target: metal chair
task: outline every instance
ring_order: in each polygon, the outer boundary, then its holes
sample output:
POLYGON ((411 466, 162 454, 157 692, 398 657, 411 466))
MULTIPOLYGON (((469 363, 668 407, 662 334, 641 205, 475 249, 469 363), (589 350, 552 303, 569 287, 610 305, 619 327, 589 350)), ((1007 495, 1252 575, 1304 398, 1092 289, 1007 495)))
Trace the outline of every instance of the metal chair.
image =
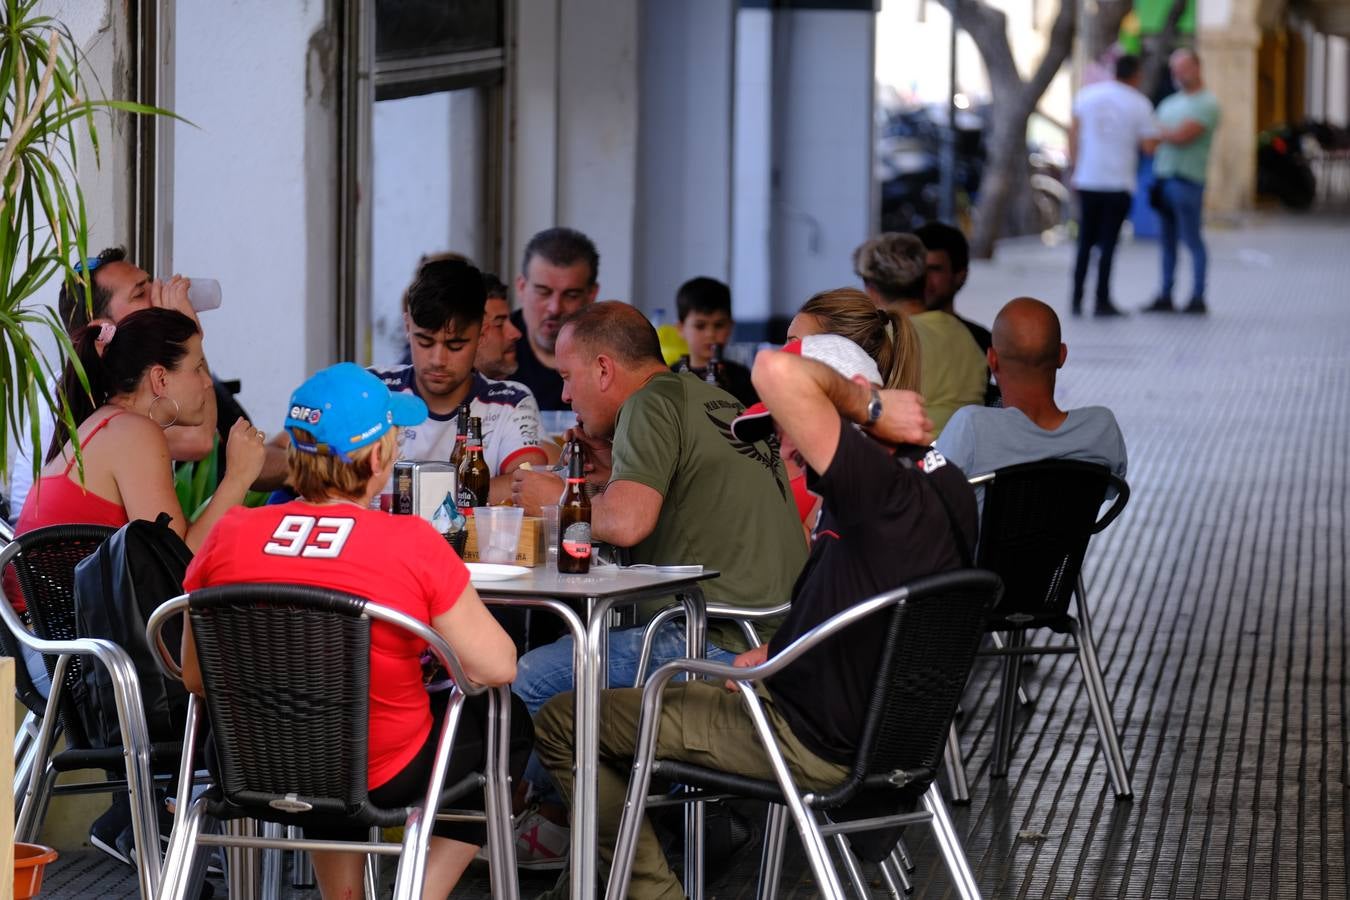
MULTIPOLYGON (((1004 583, 1004 595, 987 620, 986 631, 1007 633, 1006 641, 980 653, 1005 657, 991 764, 992 777, 1007 776, 1023 659, 1030 654, 1076 654, 1116 798, 1129 801, 1133 796, 1129 775, 1112 718, 1110 700, 1101 675, 1081 571, 1089 540, 1113 522, 1129 501, 1129 484, 1102 465, 1070 460, 1047 460, 1006 467, 971 479, 971 483, 986 487, 976 565, 998 574, 1004 583), (1027 631, 1043 628, 1068 636, 1070 645, 1027 645, 1027 631), (1110 489, 1117 493, 1111 506, 1098 517, 1110 489), (1077 616, 1068 611, 1071 599, 1076 601, 1077 616)), ((953 730, 945 757, 955 801, 969 800, 959 742, 953 730)))
POLYGON ((15 831, 16 840, 32 841, 38 838, 52 794, 129 791, 141 897, 152 897, 159 884, 160 857, 152 773, 155 768, 177 768, 180 744, 151 744, 145 719, 138 676, 129 655, 112 641, 77 637, 73 584, 75 565, 98 548, 115 529, 92 525, 62 525, 38 529, 18 537, 0 553, 0 570, 13 563, 33 626, 31 633, 8 601, 0 604, 0 614, 11 637, 22 645, 44 654, 53 687, 42 711, 41 723, 31 754, 30 774, 15 831), (75 703, 86 657, 93 657, 110 671, 123 745, 110 748, 93 747, 84 729, 75 703), (55 784, 60 773, 89 767, 125 771, 127 779, 55 784), (64 733, 67 750, 54 753, 58 733, 64 733))
POLYGON ((758 897, 767 898, 776 895, 787 814, 792 816, 823 896, 842 899, 843 887, 831 863, 825 838, 832 838, 859 895, 870 895, 854 854, 880 864, 887 883, 898 883, 895 859, 899 831, 906 825, 931 823, 960 897, 972 900, 980 895, 939 793, 932 785, 955 708, 969 673, 985 617, 1000 592, 998 577, 988 572, 960 571, 927 577, 859 603, 825 621, 760 665, 742 669, 701 660, 679 660, 658 668, 643 688, 642 713, 636 757, 606 894, 607 900, 619 900, 626 895, 641 819, 649 800, 669 800, 647 797, 652 776, 700 789, 677 799, 695 801, 711 795, 750 797, 779 805, 766 838, 758 897), (883 614, 887 637, 859 743, 858 755, 847 778, 827 791, 803 793, 795 787, 753 685, 778 673, 813 648, 866 618, 883 614), (775 773, 775 781, 756 779, 669 760, 653 760, 664 689, 674 676, 683 673, 736 683, 775 773), (863 835, 881 829, 881 836, 863 835))
MULTIPOLYGON (((37 742, 48 699, 42 695, 32 681, 20 644, 7 626, 0 630, 0 656, 7 656, 15 659, 15 694, 18 701, 27 711, 22 722, 16 730, 13 748, 14 767, 13 794, 16 816, 28 784, 35 758, 37 742)), ((0 551, 14 540, 10 531, 7 536, 0 534, 0 551)), ((20 615, 20 624, 29 630, 20 615)))
MULTIPOLYGON (((325 850, 401 856, 392 897, 403 900, 421 897, 432 814, 458 821, 487 821, 493 897, 517 900, 508 767, 510 697, 507 689, 475 686, 465 676, 451 648, 434 630, 401 612, 342 592, 301 585, 244 584, 203 589, 167 602, 152 615, 146 631, 166 673, 182 676, 162 639, 163 625, 186 611, 190 619, 206 694, 205 705, 218 758, 218 785, 193 802, 182 786, 159 898, 181 899, 199 846, 221 846, 250 853, 259 849, 325 850), (370 622, 384 622, 426 643, 457 684, 450 697, 427 794, 421 805, 395 809, 373 807, 367 794, 367 764, 370 622), (284 826, 347 824, 369 828, 404 826, 403 843, 330 841, 253 834, 250 826, 225 835, 202 833, 203 816, 234 822, 252 819, 284 826), (450 786, 443 784, 465 695, 489 692, 488 766, 450 786), (429 813, 480 787, 485 789, 486 811, 429 813)), ((233 874, 231 896, 241 896, 254 869, 246 862, 228 867, 233 874)), ((201 704, 193 697, 184 743, 194 747, 201 704)))

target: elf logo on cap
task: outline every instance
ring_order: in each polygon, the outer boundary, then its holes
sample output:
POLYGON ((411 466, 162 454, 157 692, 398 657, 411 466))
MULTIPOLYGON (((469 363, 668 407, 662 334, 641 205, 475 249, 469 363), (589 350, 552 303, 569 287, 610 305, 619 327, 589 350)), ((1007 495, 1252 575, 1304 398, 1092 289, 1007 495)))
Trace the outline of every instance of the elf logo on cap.
POLYGON ((289 418, 299 421, 306 421, 312 425, 317 424, 321 417, 321 410, 297 404, 291 407, 289 418))

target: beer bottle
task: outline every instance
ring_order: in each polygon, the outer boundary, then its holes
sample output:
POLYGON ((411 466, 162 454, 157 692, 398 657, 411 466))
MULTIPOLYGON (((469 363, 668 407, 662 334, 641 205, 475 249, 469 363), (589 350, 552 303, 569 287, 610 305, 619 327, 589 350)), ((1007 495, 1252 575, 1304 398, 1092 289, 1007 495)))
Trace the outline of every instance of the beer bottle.
POLYGON ((467 401, 458 407, 455 444, 448 462, 458 471, 459 464, 463 461, 468 435, 469 405, 467 401))
POLYGON ((679 359, 676 365, 675 370, 677 374, 686 374, 691 372, 690 358, 690 354, 684 354, 679 359))
POLYGON ((722 372, 723 368, 721 344, 713 344, 710 348, 710 358, 704 373, 704 379, 707 384, 720 385, 722 381, 722 372))
POLYGON ((559 535, 558 572, 564 574, 586 574, 589 570, 592 553, 591 518, 591 505, 585 491, 584 456, 581 446, 578 442, 573 448, 569 464, 566 487, 559 504, 559 535))
POLYGON ((465 454, 457 470, 458 482, 458 505, 468 515, 474 506, 488 506, 491 471, 484 457, 481 418, 469 416, 465 454))

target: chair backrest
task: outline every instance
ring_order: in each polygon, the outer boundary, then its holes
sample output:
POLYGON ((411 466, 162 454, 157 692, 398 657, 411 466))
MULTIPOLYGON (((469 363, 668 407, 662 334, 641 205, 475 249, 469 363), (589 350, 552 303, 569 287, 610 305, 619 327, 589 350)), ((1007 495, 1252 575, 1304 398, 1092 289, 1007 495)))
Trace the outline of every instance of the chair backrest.
MULTIPOLYGON (((74 594, 74 575, 77 564, 94 552, 116 530, 107 526, 83 524, 47 526, 18 536, 15 541, 22 548, 13 561, 34 634, 46 640, 72 640, 78 636, 74 594)), ((83 688, 81 680, 84 662, 81 656, 72 656, 65 671, 65 686, 58 710, 69 747, 84 748, 89 744, 75 705, 83 688)), ((56 656, 47 656, 45 660, 49 674, 54 674, 56 656)))
POLYGON ((890 613, 877 679, 864 722, 853 776, 873 780, 900 772, 916 773, 923 784, 935 773, 943 755, 949 728, 973 664, 987 613, 999 597, 1000 581, 993 573, 977 570, 961 570, 919 579, 907 586, 909 595, 890 613))
POLYGON ((361 817, 372 812, 367 797, 367 761, 370 623, 364 598, 322 588, 277 584, 242 584, 201 589, 189 595, 188 607, 219 766, 219 784, 225 804, 241 809, 270 807, 281 812, 299 812, 306 803, 315 814, 361 817))
MULTIPOLYGON (((831 816, 837 819, 854 819, 888 815, 917 801, 935 777, 945 749, 948 733, 983 635, 986 616, 999 597, 1001 586, 996 574, 979 570, 961 570, 923 578, 906 586, 907 595, 879 626, 887 629, 875 687, 871 695, 851 777, 824 797, 825 805, 844 804, 831 816)), ((854 852, 862 858, 875 862, 885 858, 895 846, 899 831, 894 828, 849 835, 854 852)))
POLYGON ((1129 486, 1105 466, 1073 460, 1047 460, 1000 468, 986 485, 976 565, 999 574, 1005 588, 1002 598, 990 617, 989 630, 1054 624, 1065 616, 1080 572, 1090 537, 1113 521, 1128 500, 1129 486), (1111 508, 1099 520, 1098 513, 1110 487, 1116 488, 1117 496, 1111 508))

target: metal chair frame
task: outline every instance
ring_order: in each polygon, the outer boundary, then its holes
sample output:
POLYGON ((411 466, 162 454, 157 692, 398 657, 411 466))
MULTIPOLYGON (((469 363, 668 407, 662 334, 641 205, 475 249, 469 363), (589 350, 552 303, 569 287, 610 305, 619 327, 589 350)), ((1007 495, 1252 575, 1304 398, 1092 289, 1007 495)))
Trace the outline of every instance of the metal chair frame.
MULTIPOLYGON (((855 888, 865 887, 845 836, 850 833, 921 823, 931 824, 962 900, 977 900, 981 896, 941 797, 932 781, 933 771, 892 773, 892 786, 930 782, 921 799, 924 810, 841 822, 830 821, 828 810, 820 810, 825 822, 817 821, 817 812, 839 789, 826 793, 798 792, 753 685, 782 671, 812 648, 858 622, 885 609, 901 607, 912 599, 934 593, 987 588, 992 598, 999 592, 997 578, 986 572, 962 571, 930 577, 860 602, 811 629, 763 664, 743 668, 697 659, 676 660, 658 668, 643 687, 640 727, 633 768, 606 892, 606 900, 621 900, 626 896, 641 823, 647 806, 725 798, 735 794, 695 792, 676 798, 649 796, 664 689, 674 677, 682 674, 732 682, 737 688, 768 759, 783 803, 772 808, 765 838, 758 898, 776 896, 787 817, 791 815, 822 894, 831 900, 843 900, 843 886, 830 861, 826 838, 834 838, 855 888)), ((884 878, 899 889, 907 880, 896 849, 882 866, 884 878)), ((860 781, 851 789, 844 786, 843 801, 861 787, 860 781)))
MULTIPOLYGON (((106 639, 45 640, 28 630, 7 598, 0 605, 0 615, 13 638, 31 650, 57 657, 51 674, 52 684, 46 709, 30 752, 29 775, 15 831, 15 840, 34 841, 39 833, 51 794, 129 791, 134 841, 138 857, 137 876, 141 898, 151 898, 159 888, 161 864, 151 765, 151 743, 142 705, 139 678, 130 657, 121 647, 106 639), (121 755, 128 775, 125 781, 84 782, 56 788, 57 771, 52 761, 62 715, 49 712, 61 709, 66 697, 68 668, 79 657, 92 657, 109 671, 123 744, 121 755)), ((14 539, 0 554, 0 570, 21 556, 25 549, 58 529, 76 532, 102 530, 109 534, 114 530, 91 526, 57 526, 47 529, 39 529, 14 539)))
MULTIPOLYGON (((183 900, 195 854, 199 846, 220 846, 235 856, 231 871, 230 896, 251 896, 257 850, 317 850, 400 856, 392 897, 396 900, 416 900, 422 893, 432 821, 486 821, 493 897, 499 900, 519 900, 510 803, 509 749, 510 737, 510 695, 507 687, 488 688, 469 681, 449 644, 433 629, 400 611, 358 597, 310 587, 268 584, 205 589, 196 594, 233 591, 244 596, 249 589, 264 589, 271 604, 295 602, 299 606, 318 592, 360 602, 362 618, 400 628, 424 642, 455 682, 438 739, 436 759, 422 804, 408 808, 402 844, 376 840, 354 842, 283 836, 268 828, 260 836, 251 819, 236 820, 245 826, 225 835, 202 833, 202 822, 209 806, 206 796, 190 803, 189 789, 181 779, 177 810, 186 812, 176 818, 157 900, 183 900), (466 695, 489 695, 488 763, 477 782, 483 786, 487 808, 482 812, 446 811, 427 816, 426 811, 440 808, 453 743, 466 695)), ((158 652, 160 666, 168 675, 181 679, 182 673, 163 641, 162 629, 168 621, 191 608, 193 593, 171 599, 156 610, 147 624, 147 637, 158 652)), ((200 698, 192 696, 184 741, 184 760, 197 741, 197 725, 202 715, 200 698)), ((367 865, 367 890, 372 889, 372 867, 367 865)))
MULTIPOLYGON (((990 776, 1005 777, 1008 771, 1014 725, 1013 718, 1018 701, 1027 702, 1019 680, 1023 660, 1030 656, 1053 654, 1076 654, 1095 725, 1102 745, 1115 797, 1125 802, 1134 798, 1129 774, 1111 712, 1111 700, 1102 676, 1081 569, 1081 559, 1068 575, 1073 579, 1072 592, 1078 616, 1062 613, 1064 631, 1071 645, 1028 645, 1025 629, 1008 630, 1006 641, 997 640, 999 628, 990 628, 996 640, 994 648, 980 651, 980 655, 1004 657, 990 776)), ((1088 540, 1111 524, 1127 504, 1130 492, 1127 482, 1103 466, 1073 460, 1045 460, 1005 468, 970 478, 971 485, 995 485, 1001 473, 1017 473, 1039 469, 1067 471, 1095 471, 1103 480, 1103 502, 1107 486, 1118 492, 1110 507, 1086 529, 1083 536, 1084 554, 1088 540)), ((944 760, 954 803, 969 803, 970 795, 958 734, 953 723, 944 760)), ((990 566, 984 558, 987 544, 982 523, 978 565, 990 566)), ((1027 628, 1046 627, 1026 615, 1027 628)), ((1008 624, 1017 624, 1013 617, 1005 617, 1008 624)), ((986 493, 986 512, 990 500, 986 493)))

